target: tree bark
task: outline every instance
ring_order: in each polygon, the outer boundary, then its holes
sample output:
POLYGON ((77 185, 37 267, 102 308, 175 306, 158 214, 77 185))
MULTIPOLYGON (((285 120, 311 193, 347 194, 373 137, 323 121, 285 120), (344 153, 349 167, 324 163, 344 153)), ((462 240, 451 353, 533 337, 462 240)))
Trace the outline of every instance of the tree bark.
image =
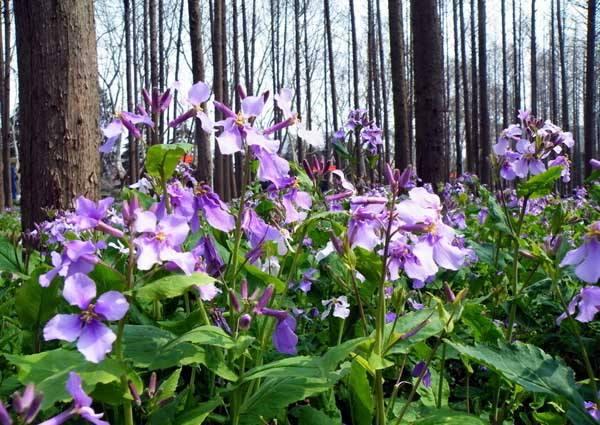
MULTIPOLYGON (((8 109, 10 104, 9 100, 4 95, 4 91, 0 97, 0 114, 2 118, 2 137, 0 140, 0 211, 2 211, 11 199, 10 186, 10 146, 7 140, 3 138, 4 132, 4 111, 8 109)), ((5 58, 4 53, 5 51, 4 40, 0 31, 0 88, 3 90, 4 86, 5 72, 5 58)), ((3 2, 0 2, 0 8, 4 7, 3 2)), ((6 48, 8 50, 9 43, 6 48)))
POLYGON ((531 111, 533 115, 537 115, 537 67, 536 34, 536 15, 535 0, 531 0, 531 77, 531 111))
MULTIPOLYGON (((294 0, 294 28, 295 34, 294 38, 295 44, 295 84, 296 88, 295 92, 296 102, 296 113, 302 118, 302 108, 301 85, 301 39, 300 16, 300 0, 294 0)), ((298 162, 301 163, 304 158, 304 148, 303 143, 300 137, 297 137, 297 146, 296 146, 298 162)))
POLYGON ((462 173, 462 149, 460 141, 460 137, 461 133, 460 128, 460 83, 459 60, 459 48, 458 33, 457 0, 453 0, 453 12, 454 58, 454 105, 455 127, 455 144, 456 166, 456 173, 458 177, 462 173))
POLYGON ((12 198, 13 186, 11 168, 11 147, 12 137, 10 117, 10 97, 11 56, 11 27, 10 0, 4 0, 4 6, 3 10, 4 18, 4 68, 0 70, 4 73, 3 80, 3 92, 4 104, 2 110, 2 121, 3 161, 5 165, 4 174, 5 207, 10 208, 13 206, 13 196, 12 198))
POLYGON ((556 64, 556 48, 555 21, 555 17, 554 1, 551 1, 550 24, 550 54, 551 59, 550 76, 550 94, 551 112, 550 117, 553 123, 557 123, 558 121, 557 117, 558 113, 557 100, 558 94, 557 87, 556 64))
POLYGON ((337 96, 335 80, 334 53, 333 55, 333 44, 331 27, 330 8, 330 0, 324 0, 324 5, 325 25, 327 44, 328 62, 330 85, 330 92, 332 111, 333 127, 333 131, 337 131, 338 127, 337 102, 337 96))
POLYGON ((592 171, 590 161, 593 157, 596 138, 596 134, 595 97, 596 93, 595 58, 596 40, 595 27, 597 2, 594 0, 588 0, 587 27, 586 69, 585 99, 584 102, 584 157, 585 175, 588 176, 592 171))
POLYGON ((471 42, 471 74, 472 96, 471 114, 472 136, 472 148, 471 157, 472 171, 480 176, 480 154, 479 150, 480 146, 479 133, 479 124, 478 90, 477 53, 476 30, 475 18, 476 14, 475 1, 471 0, 470 5, 471 13, 470 22, 471 30, 470 34, 471 42))
POLYGON ((481 167, 480 171, 481 179, 484 183, 490 183, 490 168, 488 165, 488 161, 490 153, 490 128, 487 79, 487 60, 486 37, 486 7, 485 0, 478 0, 478 38, 479 44, 478 48, 479 58, 479 90, 480 94, 479 98, 480 114, 479 112, 480 125, 481 167))
MULTIPOLYGON (((190 33, 192 68, 193 79, 194 83, 205 79, 201 17, 201 13, 199 0, 188 0, 188 10, 190 33)), ((196 119, 194 137, 197 153, 197 163, 196 176, 198 180, 208 183, 212 183, 212 162, 210 145, 210 141, 206 134, 202 129, 199 119, 196 119)))
MULTIPOLYGON (((131 0, 124 0, 124 18, 125 34, 126 68, 126 93, 127 111, 133 111, 134 105, 132 74, 132 50, 131 41, 132 37, 131 32, 131 0)), ((130 184, 137 182, 138 178, 137 160, 138 156, 137 149, 137 141, 130 132, 128 138, 128 142, 129 180, 130 184)))
POLYGON ((463 101, 465 128, 465 139, 467 159, 467 163, 466 170, 473 171, 475 166, 474 157, 472 134, 471 114, 470 111, 469 85, 467 71, 467 65, 466 44, 465 35, 464 10, 463 1, 458 0, 459 5, 460 25, 461 43, 460 47, 461 51, 461 65, 463 101))
POLYGON ((60 0, 53 2, 38 2, 31 0, 15 1, 16 39, 18 52, 20 123, 20 150, 22 162, 22 224, 24 230, 33 229, 34 224, 47 218, 45 209, 68 208, 76 196, 83 195, 92 199, 98 197, 100 163, 98 150, 100 139, 98 126, 99 106, 99 94, 97 78, 96 40, 94 24, 93 0, 60 0))
POLYGON ((502 43, 502 127, 507 128, 509 123, 508 106, 508 63, 507 52, 506 29, 506 9, 505 4, 506 0, 501 0, 502 43))
POLYGON ((446 180, 447 159, 444 155, 444 141, 440 136, 443 131, 443 97, 444 86, 442 64, 442 35, 436 0, 411 0, 411 20, 413 37, 413 46, 419 46, 419 49, 413 49, 414 75, 417 164, 418 175, 426 182, 437 183, 446 180), (429 53, 424 56, 423 51, 429 53))
MULTIPOLYGON (((159 89, 159 78, 158 45, 157 11, 157 0, 149 0, 149 21, 150 43, 150 75, 151 93, 159 89)), ((152 114, 152 119, 155 124, 155 128, 151 132, 151 137, 150 144, 154 145, 159 143, 158 133, 159 131, 159 116, 157 112, 152 114)))
POLYGON ((560 67, 561 71, 561 93, 562 117, 561 123, 563 129, 568 130, 570 129, 569 120, 568 87, 566 65, 565 44, 565 38, 563 23, 563 14, 560 0, 556 0, 556 13, 559 44, 560 67))
POLYGON ((400 169, 404 169, 411 163, 408 130, 406 96, 404 53, 405 55, 404 36, 402 32, 402 25, 403 15, 402 0, 389 0, 388 4, 390 43, 390 60, 392 79, 392 88, 394 115, 394 158, 395 166, 400 169))
POLYGON ((520 40, 517 39, 516 11, 516 0, 512 0, 512 13, 513 35, 513 65, 514 97, 513 111, 510 115, 512 120, 514 120, 518 111, 521 107, 521 102, 520 75, 518 43, 520 40))

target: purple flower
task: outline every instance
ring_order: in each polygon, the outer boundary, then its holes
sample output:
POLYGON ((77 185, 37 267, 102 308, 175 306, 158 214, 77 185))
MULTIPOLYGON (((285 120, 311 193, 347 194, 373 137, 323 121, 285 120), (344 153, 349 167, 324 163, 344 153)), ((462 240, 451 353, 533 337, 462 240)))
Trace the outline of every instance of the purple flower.
POLYGON ((422 377, 422 383, 424 387, 429 388, 431 385, 431 373, 428 368, 425 362, 421 361, 415 365, 411 373, 414 378, 422 377))
POLYGON ((117 321, 124 317, 128 309, 129 305, 124 296, 116 291, 110 291, 101 295, 95 303, 90 302, 96 297, 96 285, 90 278, 80 272, 66 278, 62 296, 72 305, 78 307, 82 310, 80 314, 58 314, 48 322, 44 328, 44 340, 58 339, 70 342, 78 340, 77 347, 87 360, 94 363, 98 363, 104 359, 106 354, 110 352, 116 337, 112 330, 102 323, 103 320, 110 321, 117 321))
POLYGON ((600 421, 600 410, 596 403, 592 402, 587 402, 587 400, 584 404, 584 406, 586 410, 590 416, 598 421, 600 421))
POLYGON ((274 241, 278 246, 278 253, 282 255, 286 253, 287 249, 284 238, 278 229, 268 224, 251 208, 245 208, 242 220, 242 229, 244 230, 252 248, 254 248, 262 244, 267 241, 274 241))
POLYGON ((202 129, 207 133, 213 133, 215 125, 205 112, 202 106, 209 98, 211 93, 211 89, 205 82, 200 81, 193 85, 192 85, 187 94, 186 102, 191 105, 190 109, 170 122, 169 126, 174 128, 178 126, 189 119, 196 117, 199 119, 202 129))
POLYGON ((255 145, 251 147, 251 152, 258 161, 257 179, 261 181, 269 181, 278 188, 285 186, 289 177, 290 167, 288 161, 273 153, 263 147, 264 146, 255 145))
POLYGON ((316 279, 316 276, 318 272, 315 268, 310 268, 305 272, 303 273, 302 278, 298 285, 298 289, 299 289, 305 293, 307 293, 311 290, 312 286, 312 285, 316 279))
MULTIPOLYGON (((281 198, 281 203, 285 211, 285 223, 291 223, 303 220, 306 218, 307 212, 312 206, 312 200, 310 196, 307 192, 301 191, 297 188, 299 187, 298 180, 294 177, 289 177, 286 186, 288 190, 281 198), (304 211, 299 212, 296 207, 298 207, 304 211)), ((269 190, 273 192, 277 192, 277 188, 273 185, 269 190)), ((276 193, 272 194, 275 196, 276 193)))
POLYGON ((0 425, 12 425, 12 420, 10 416, 3 403, 0 400, 0 425))
POLYGON ((332 313, 333 316, 338 318, 345 319, 349 316, 350 312, 349 308, 349 304, 346 296, 335 297, 328 300, 322 300, 322 304, 325 308, 321 316, 322 321, 332 313))
MULTIPOLYGON (((188 188, 183 186, 179 180, 167 185, 167 190, 172 208, 175 215, 185 217, 189 222, 194 216, 196 211, 194 204, 194 193, 188 188)), ((161 208, 167 209, 166 208, 163 197, 161 208)))
POLYGON ((590 159, 590 161, 589 162, 592 168, 592 169, 596 170, 600 169, 600 160, 596 159, 590 159))
POLYGON ((287 119, 291 118, 295 118, 296 114, 292 113, 292 102, 294 93, 291 89, 285 88, 281 88, 279 94, 275 94, 273 97, 277 104, 277 106, 283 113, 284 118, 287 119))
POLYGON ((140 131, 136 126, 138 124, 143 124, 152 128, 154 124, 150 117, 146 114, 140 114, 140 115, 124 111, 116 115, 116 118, 111 121, 107 126, 102 129, 103 135, 108 140, 99 148, 100 152, 105 153, 111 152, 117 139, 122 135, 125 135, 129 133, 135 138, 141 138, 142 135, 140 131))
POLYGON ((183 253, 179 251, 181 245, 185 240, 190 230, 185 217, 173 215, 169 215, 158 220, 156 215, 150 211, 141 211, 137 210, 134 226, 135 231, 142 234, 142 235, 134 239, 134 243, 138 250, 137 265, 140 270, 150 270, 153 265, 167 261, 171 261, 177 265, 187 275, 191 274, 194 270, 196 262, 194 256, 190 253, 183 253))
POLYGON ((96 265, 100 260, 96 255, 97 248, 104 246, 101 244, 96 245, 89 241, 84 241, 74 240, 65 243, 63 253, 59 255, 56 251, 51 253, 52 263, 54 268, 48 272, 40 276, 39 282, 42 287, 48 287, 54 278, 58 275, 64 277, 68 277, 76 273, 82 273, 86 274, 92 271, 96 265))
POLYGON ((216 283, 212 282, 204 285, 196 285, 193 287, 197 290, 199 298, 203 301, 211 301, 218 295, 223 292, 214 284, 216 283))
POLYGON ((546 168, 543 162, 536 157, 536 149, 535 144, 523 139, 516 143, 516 149, 522 156, 514 164, 514 170, 516 175, 521 178, 526 178, 528 174, 535 175, 542 173, 546 168))
POLYGON ((422 281, 425 281, 427 278, 436 274, 438 270, 438 268, 433 260, 431 252, 424 244, 418 244, 413 247, 409 246, 405 238, 398 238, 390 242, 389 250, 388 269, 389 279, 393 281, 400 277, 399 271, 403 269, 408 277, 422 281))
MULTIPOLYGON (((574 318, 578 321, 583 323, 590 322, 594 319, 595 315, 600 311, 600 287, 592 286, 588 286, 581 289, 579 293, 571 301, 568 306, 568 311, 570 316, 574 315, 577 308, 578 314, 574 318)), ((564 313, 557 318, 557 324, 560 324, 568 315, 564 313)))
POLYGON ((424 306, 423 304, 416 301, 411 298, 408 298, 407 303, 409 304, 410 308, 416 311, 421 310, 425 307, 424 306))
MULTIPOLYGON (((43 397, 42 393, 36 393, 35 388, 33 384, 28 384, 22 394, 15 392, 12 397, 13 401, 12 405, 13 409, 19 416, 24 424, 31 424, 35 419, 40 410, 43 397)), ((0 401, 0 424, 4 425, 8 422, 3 421, 2 408, 0 401)), ((9 425, 12 422, 8 421, 9 425)), ((3 412, 8 415, 6 411, 3 412)))
POLYGON ((385 322, 386 324, 394 322, 397 316, 396 313, 392 312, 387 312, 385 316, 385 322))
MULTIPOLYGON (((213 227, 224 232, 231 232, 235 227, 235 219, 230 213, 228 207, 208 185, 202 185, 197 188, 194 203, 195 209, 202 212, 207 222, 213 227)), ((199 227, 197 214, 195 214, 192 223, 192 229, 196 231, 199 227)))
POLYGON ((103 413, 97 413, 91 408, 92 400, 85 392, 82 387, 81 379, 79 375, 73 372, 69 372, 69 377, 66 384, 67 391, 70 393, 73 398, 73 406, 66 411, 40 424, 41 425, 59 425, 64 423, 74 416, 80 416, 87 421, 95 425, 110 425, 109 422, 101 420, 103 413))
POLYGON ((595 284, 600 278, 600 220, 590 226, 587 234, 585 235, 583 244, 578 248, 568 251, 563 260, 561 261, 560 266, 563 267, 567 265, 571 265, 575 266, 575 273, 578 278, 588 283, 595 284))
POLYGON ((75 214, 72 218, 73 223, 76 224, 79 230, 86 230, 95 228, 105 217, 114 200, 112 197, 104 198, 97 203, 83 196, 79 196, 75 202, 75 214))
POLYGON ((273 317, 278 321, 272 337, 273 345, 277 351, 283 354, 295 355, 297 352, 298 337, 295 333, 296 325, 296 321, 294 317, 287 312, 282 310, 274 310, 266 307, 261 309, 259 313, 273 317))
POLYGON ((203 267, 207 273, 211 276, 216 277, 223 271, 225 265, 214 244, 211 238, 207 236, 201 238, 196 246, 192 251, 195 258, 203 260, 203 267))
POLYGON ((363 127, 369 124, 369 120, 367 114, 367 110, 360 108, 355 110, 350 111, 346 122, 345 127, 349 130, 353 130, 359 127, 363 127))
POLYGON ((368 126, 363 128, 360 133, 362 141, 368 151, 373 155, 377 153, 378 146, 382 144, 382 130, 372 123, 368 126))
POLYGON ((561 175, 562 181, 566 183, 570 181, 570 164, 568 158, 562 155, 560 155, 548 162, 548 166, 558 166, 562 167, 561 175))
POLYGON ((484 224, 489 214, 489 212, 488 208, 484 207, 482 207, 478 213, 477 217, 478 219, 479 224, 484 224))
POLYGON ((365 249, 370 250, 374 249, 381 241, 380 230, 381 232, 381 222, 379 219, 382 211, 385 206, 381 207, 365 205, 360 205, 354 209, 351 219, 348 224, 348 240, 352 248, 359 246, 365 249))

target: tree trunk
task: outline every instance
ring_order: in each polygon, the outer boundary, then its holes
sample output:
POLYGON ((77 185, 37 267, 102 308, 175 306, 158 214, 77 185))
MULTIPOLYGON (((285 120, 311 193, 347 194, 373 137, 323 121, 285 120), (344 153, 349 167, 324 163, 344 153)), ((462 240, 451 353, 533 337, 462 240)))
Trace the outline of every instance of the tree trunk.
POLYGON ((479 68, 479 90, 480 94, 479 98, 480 114, 479 112, 480 126, 481 165, 481 172, 480 170, 481 180, 485 183, 490 183, 490 168, 488 164, 488 158, 490 154, 490 132, 487 78, 487 60, 486 37, 486 7, 485 0, 478 0, 478 14, 479 68))
POLYGON ((516 115, 521 107, 521 101, 520 76, 520 72, 518 48, 517 30, 516 19, 516 0, 512 0, 512 13, 513 35, 513 65, 514 97, 513 112, 510 114, 512 122, 515 119, 516 115))
POLYGON ((584 102, 584 157, 585 175, 587 176, 593 171, 589 160, 593 159, 596 136, 596 118, 594 109, 595 105, 595 59, 596 39, 595 29, 597 0, 588 0, 587 29, 586 69, 585 99, 584 102))
MULTIPOLYGON (((193 83, 205 80, 202 33, 201 14, 199 0, 188 0, 188 9, 190 33, 192 67, 193 83)), ((212 172, 212 163, 210 141, 206 134, 202 129, 199 119, 196 119, 194 137, 197 153, 197 163, 196 176, 198 180, 211 184, 213 179, 212 172)))
MULTIPOLYGON (((0 211, 4 210, 5 206, 8 206, 8 202, 12 200, 10 190, 10 146, 7 140, 3 136, 0 142, 0 211)), ((4 51, 9 49, 10 44, 7 45, 5 50, 4 40, 0 31, 0 88, 4 89, 5 69, 5 61, 4 51)), ((0 112, 2 119, 2 136, 4 135, 4 111, 9 109, 10 101, 5 97, 3 91, 0 100, 0 112)), ((0 8, 3 7, 3 2, 0 2, 0 8)))
POLYGON ((471 41, 471 75, 472 97, 471 114, 472 136, 472 148, 471 157, 472 171, 480 176, 480 154, 479 150, 480 146, 479 133, 479 119, 478 96, 477 57, 476 28, 475 20, 476 12, 475 5, 475 1, 471 0, 470 4, 471 14, 470 21, 471 31, 470 35, 471 41))
POLYGON ((561 90, 562 112, 562 119, 561 123, 563 129, 568 130, 570 129, 569 120, 568 85, 567 80, 565 46, 565 38, 563 23, 563 15, 560 0, 556 0, 556 15, 558 28, 559 48, 561 75, 561 90))
POLYGON ((502 33, 502 127, 507 128, 509 124, 508 105, 508 67, 507 49, 506 34, 506 11, 505 4, 506 0, 501 0, 501 11, 502 33))
POLYGON ((417 164, 418 175, 426 182, 436 183, 444 181, 446 177, 445 173, 447 157, 444 156, 444 141, 440 136, 443 131, 443 96, 444 86, 442 64, 442 35, 436 0, 411 0, 411 21, 413 37, 413 46, 419 46, 418 50, 413 48, 416 134, 417 164), (429 53, 424 56, 423 51, 429 53))
MULTIPOLYGON (((131 32, 131 0, 124 0, 124 15, 126 62, 126 91, 127 111, 133 111, 134 105, 132 74, 132 50, 131 41, 132 37, 131 32)), ((130 185, 138 181, 137 159, 137 141, 130 132, 128 138, 128 143, 129 179, 130 185)))
MULTIPOLYGON (((159 79, 158 46, 157 12, 157 0, 149 0, 149 20, 150 42, 150 75, 151 93, 159 89, 159 79)), ((151 137, 150 144, 154 145, 159 143, 158 135, 159 129, 159 117, 158 113, 152 113, 152 119, 155 124, 155 127, 151 133, 151 137)))
POLYGON ((10 87, 11 65, 11 29, 10 6, 10 0, 4 0, 4 7, 3 11, 4 19, 4 68, 0 70, 3 74, 3 94, 4 104, 2 108, 2 141, 3 148, 2 155, 5 166, 3 170, 4 174, 4 183, 5 207, 10 208, 13 206, 13 196, 12 198, 13 186, 11 168, 11 146, 12 138, 11 133, 10 110, 10 87))
POLYGON ((551 1, 550 24, 550 55, 551 59, 550 76, 550 92, 551 112, 550 117, 553 123, 558 123, 557 114, 558 116, 557 107, 557 99, 558 95, 557 93, 556 58, 556 49, 555 22, 554 1, 551 1))
POLYGON ((303 4, 303 8, 304 40, 304 55, 305 67, 306 101, 306 117, 305 121, 308 127, 312 129, 312 101, 311 82, 312 68, 310 63, 308 44, 307 14, 309 0, 304 0, 303 4))
MULTIPOLYGON (((222 32, 222 26, 221 22, 224 14, 224 0, 214 0, 211 21, 212 37, 213 73, 213 90, 215 99, 219 101, 224 101, 224 95, 223 72, 224 72, 222 51, 225 47, 224 38, 222 32)), ((223 197, 225 187, 224 183, 223 164, 223 157, 217 144, 215 144, 214 155, 214 187, 216 192, 223 197)), ((215 121, 223 119, 222 115, 219 111, 215 110, 215 121)))
MULTIPOLYGON (((383 117, 381 125, 383 125, 384 147, 384 159, 385 163, 390 163, 389 125, 388 120, 388 95, 387 84, 384 49, 384 44, 382 26, 381 9, 380 0, 377 0, 377 7, 376 11, 378 35, 379 61, 379 67, 381 83, 382 107, 382 111, 383 117)), ((379 162, 383 165, 382 161, 379 162)))
MULTIPOLYGON (((164 34, 166 30, 164 23, 164 4, 163 0, 158 0, 158 74, 158 85, 156 86, 161 94, 165 87, 165 51, 164 34)), ((158 134, 162 136, 164 133, 164 114, 158 114, 158 123, 155 123, 158 134)))
POLYGON ((395 166, 401 169, 405 169, 411 162, 408 132, 406 96, 404 53, 405 55, 404 36, 401 27, 401 23, 403 19, 402 6, 402 0, 389 0, 388 4, 390 43, 390 59, 392 79, 393 109, 394 107, 394 158, 395 166))
POLYGON ((100 163, 98 150, 100 139, 98 126, 99 106, 99 92, 97 82, 97 66, 93 0, 61 0, 53 2, 38 2, 31 0, 18 0, 15 4, 16 34, 19 74, 20 138, 20 150, 22 162, 22 224, 24 230, 32 230, 34 224, 47 218, 44 209, 69 208, 73 199, 80 194, 93 199, 98 197, 100 163))
POLYGON ((474 159, 473 148, 472 131, 469 94, 469 84, 467 72, 467 65, 466 44, 465 35, 464 12, 463 1, 457 0, 459 7, 460 29, 461 40, 460 47, 462 84, 464 117, 465 125, 465 139, 467 159, 466 170, 470 171, 474 171, 474 159))
MULTIPOLYGON (((301 110, 302 112, 301 81, 301 39, 300 16, 300 0, 294 0, 294 27, 295 35, 294 39, 295 43, 295 84, 296 88, 295 92, 296 100, 296 113, 302 118, 301 110)), ((296 146, 298 162, 301 163, 304 158, 304 151, 303 142, 299 136, 297 139, 297 148, 296 146)))
POLYGON ((455 144, 456 166, 456 173, 458 177, 462 172, 462 149, 460 141, 460 137, 461 133, 460 128, 460 82, 459 59, 459 55, 458 53, 460 48, 458 38, 458 25, 457 0, 453 0, 453 12, 454 46, 454 100, 455 132, 455 144))
POLYGON ((337 102, 336 86, 335 81, 335 70, 334 63, 333 44, 331 27, 330 8, 330 0, 324 0, 324 4, 325 26, 327 43, 328 61, 330 85, 330 94, 332 110, 333 127, 333 131, 337 131, 338 127, 337 102))
POLYGON ((537 63, 536 40, 536 15, 535 0, 531 0, 531 77, 531 111, 533 115, 537 115, 537 63))

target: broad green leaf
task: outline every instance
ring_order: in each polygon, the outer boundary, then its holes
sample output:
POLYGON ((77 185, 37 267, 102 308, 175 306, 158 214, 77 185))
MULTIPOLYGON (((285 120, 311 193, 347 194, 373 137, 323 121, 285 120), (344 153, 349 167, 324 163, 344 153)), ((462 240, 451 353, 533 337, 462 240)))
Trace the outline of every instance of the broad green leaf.
POLYGON ((365 368, 358 362, 353 361, 351 367, 350 373, 348 377, 348 385, 350 393, 350 403, 352 418, 352 423, 358 425, 372 425, 374 404, 372 396, 372 392, 365 368))
POLYGON ((106 384, 120 380, 121 376, 126 373, 126 369, 118 361, 108 358, 98 364, 88 363, 79 352, 62 349, 57 349, 36 354, 20 356, 16 355, 4 355, 9 362, 17 367, 19 380, 22 384, 35 383, 36 389, 44 394, 42 409, 46 409, 59 401, 67 401, 71 398, 66 390, 65 385, 70 371, 77 372, 82 378, 84 389, 90 393, 98 383, 106 384))
POLYGON ((148 302, 177 297, 182 295, 195 285, 208 285, 216 280, 205 273, 196 272, 189 276, 183 275, 170 275, 138 288, 135 291, 135 295, 139 300, 148 302))
POLYGON ((210 401, 198 404, 197 406, 184 412, 184 413, 178 416, 175 421, 175 425, 201 425, 214 409, 223 403, 220 399, 210 400, 210 401))
POLYGON ((161 353, 160 348, 175 337, 172 333, 154 326, 144 325, 125 325, 123 342, 125 358, 130 359, 136 367, 147 368, 161 353))
POLYGON ((276 293, 280 293, 284 291, 287 285, 281 280, 275 276, 273 276, 261 270, 257 267, 247 262, 244 266, 244 270, 250 275, 255 278, 264 283, 264 286, 269 286, 267 285, 272 284, 275 288, 276 293))
POLYGON ((106 292, 112 290, 123 291, 125 287, 125 276, 113 269, 101 263, 98 263, 89 275, 96 284, 97 285, 98 293, 106 292))
POLYGON ((298 420, 298 425, 341 425, 341 420, 332 418, 325 413, 310 406, 304 405, 306 406, 300 406, 295 408, 290 412, 292 416, 296 417, 298 420))
MULTIPOLYGON (((437 406, 437 402, 440 380, 440 375, 438 370, 434 368, 429 368, 431 376, 431 385, 427 389, 424 385, 420 384, 416 392, 419 394, 421 403, 425 406, 429 407, 433 407, 437 406)), ((444 378, 442 385, 442 395, 441 407, 448 407, 448 398, 450 394, 450 390, 448 380, 444 378)), ((416 382, 417 378, 413 378, 413 382, 416 382)))
POLYGON ((503 335, 501 331, 494 323, 491 319, 485 316, 483 306, 477 304, 467 303, 464 307, 463 313, 461 319, 467 326, 470 330, 474 338, 477 342, 494 343, 503 339, 503 335))
POLYGON ((153 177, 162 179, 165 181, 169 180, 172 176, 177 166, 185 154, 193 149, 193 145, 189 144, 182 143, 178 144, 161 144, 152 146, 148 149, 145 163, 148 174, 153 177))
POLYGON ((21 275, 27 272, 23 270, 21 263, 19 259, 21 256, 21 250, 19 247, 15 247, 8 239, 4 237, 0 237, 0 271, 4 271, 21 275))
POLYGON ((477 417, 448 409, 441 409, 433 411, 425 417, 414 422, 414 425, 484 425, 487 423, 477 417))
POLYGON ((199 345, 206 345, 219 347, 227 349, 233 348, 237 343, 226 333, 220 327, 209 325, 207 326, 202 326, 192 330, 177 338, 171 341, 162 348, 165 349, 170 346, 178 344, 183 342, 187 342, 199 345))
POLYGON ((578 391, 573 371, 562 362, 553 358, 536 346, 519 342, 510 345, 502 344, 495 346, 477 344, 470 346, 461 343, 446 341, 458 352, 500 374, 506 379, 523 387, 526 391, 545 394, 565 399, 571 407, 570 417, 579 417, 577 424, 594 424, 593 420, 584 417, 592 418, 583 409, 584 401, 578 391))
POLYGON ((24 281, 20 287, 15 291, 15 310, 23 328, 36 331, 43 326, 56 313, 57 307, 61 301, 59 280, 55 279, 47 288, 42 287, 38 281, 40 275, 47 271, 45 268, 37 268, 30 278, 24 281))
POLYGON ((533 176, 526 181, 518 185, 517 192, 520 197, 527 196, 527 195, 532 199, 547 195, 552 191, 554 183, 560 178, 562 170, 562 166, 554 166, 549 168, 545 171, 537 175, 533 176))

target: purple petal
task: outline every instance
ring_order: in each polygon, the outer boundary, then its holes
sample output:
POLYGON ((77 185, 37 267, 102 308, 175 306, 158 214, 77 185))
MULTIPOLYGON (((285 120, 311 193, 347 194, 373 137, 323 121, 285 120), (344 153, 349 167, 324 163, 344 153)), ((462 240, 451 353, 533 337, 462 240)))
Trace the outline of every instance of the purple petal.
POLYGON ((600 312, 600 287, 591 286, 583 288, 580 293, 580 300, 578 305, 579 311, 578 315, 576 316, 576 320, 583 322, 590 322, 594 320, 595 315, 600 312))
POLYGON ((193 105, 199 105, 205 102, 210 97, 211 91, 210 87, 206 83, 199 81, 190 88, 188 92, 188 101, 193 105))
POLYGON ((242 101, 242 106, 241 104, 243 114, 247 117, 254 116, 259 116, 262 112, 265 105, 264 97, 262 96, 249 96, 245 97, 242 101))
POLYGON ((46 324, 43 331, 45 341, 57 339, 72 342, 76 340, 80 336, 83 324, 79 315, 77 314, 57 314, 46 324))
POLYGON ((87 360, 94 363, 98 363, 104 359, 106 354, 110 352, 112 348, 112 344, 116 339, 116 337, 112 330, 97 320, 93 320, 84 326, 78 341, 77 347, 87 360))
POLYGON ((61 413, 39 424, 40 425, 60 425, 64 423, 69 420, 73 415, 74 417, 74 413, 72 410, 68 410, 61 413))
POLYGON ((129 305, 125 297, 119 291, 108 291, 100 296, 95 304, 94 311, 108 321, 116 321, 122 319, 128 311, 129 305))
POLYGON ((80 377, 77 373, 73 372, 69 372, 69 376, 66 384, 66 388, 73 398, 74 402, 77 407, 86 407, 91 406, 92 400, 85 392, 82 387, 82 382, 80 377))
POLYGON ((161 220, 158 225, 159 230, 163 232, 167 237, 168 242, 173 246, 177 246, 182 244, 188 236, 190 229, 187 223, 187 219, 184 217, 173 215, 169 215, 161 220))
POLYGON ((149 211, 139 211, 135 213, 134 230, 139 233, 149 232, 150 233, 156 231, 156 226, 157 220, 156 216, 153 212, 149 211))
POLYGON ((146 237, 135 238, 134 243, 137 248, 137 265, 140 270, 150 270, 154 264, 160 264, 159 255, 159 250, 157 241, 146 237))
POLYGON ((296 321, 292 316, 288 315, 284 320, 279 321, 273 334, 273 345, 279 353, 294 355, 297 353, 297 348, 298 338, 294 331, 296 327, 296 321))
POLYGON ((575 274, 583 281, 594 284, 600 279, 600 242, 593 238, 583 243, 586 249, 586 254, 583 260, 575 269, 575 274))
POLYGON ((102 420, 99 418, 102 418, 104 414, 102 413, 95 413, 95 412, 92 408, 88 407, 84 407, 79 410, 79 412, 80 416, 85 419, 89 422, 95 425, 110 425, 110 423, 102 420))
POLYGON ((84 311, 87 308, 91 300, 96 297, 96 286, 93 280, 86 275, 81 273, 75 273, 65 279, 65 282, 63 292, 63 297, 68 301, 70 305, 77 306, 84 311))
POLYGON ((238 129, 236 128, 229 130, 225 130, 218 136, 216 138, 221 154, 226 155, 230 155, 242 151, 242 139, 238 129))
POLYGON ((465 255, 461 249, 451 244, 446 239, 442 238, 433 246, 433 257, 436 263, 441 267, 451 270, 457 270, 464 264, 465 255))

